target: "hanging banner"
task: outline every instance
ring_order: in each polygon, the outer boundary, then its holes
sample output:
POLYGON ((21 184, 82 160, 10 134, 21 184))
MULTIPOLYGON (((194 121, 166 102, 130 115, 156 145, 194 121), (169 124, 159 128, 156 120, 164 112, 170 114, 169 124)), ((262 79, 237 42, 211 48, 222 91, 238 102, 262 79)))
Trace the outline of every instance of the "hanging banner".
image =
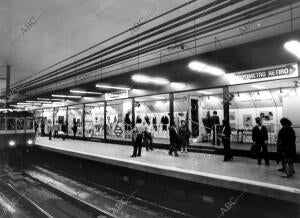
POLYGON ((128 98, 128 92, 127 90, 125 91, 120 91, 116 92, 108 93, 105 94, 105 99, 106 101, 111 100, 121 99, 128 98))
POLYGON ((228 81, 230 85, 234 85, 248 83, 259 82, 273 80, 281 79, 294 78, 299 77, 298 67, 298 63, 290 63, 292 64, 288 64, 270 67, 253 70, 237 72, 233 73, 226 74, 225 76, 228 81))

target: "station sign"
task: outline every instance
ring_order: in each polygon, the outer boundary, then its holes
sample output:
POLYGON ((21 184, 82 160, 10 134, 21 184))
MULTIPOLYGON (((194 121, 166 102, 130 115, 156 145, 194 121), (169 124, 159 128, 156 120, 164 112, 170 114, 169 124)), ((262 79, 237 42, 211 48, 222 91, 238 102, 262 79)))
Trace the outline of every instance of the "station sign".
POLYGON ((127 90, 123 90, 121 91, 109 93, 106 93, 105 95, 105 99, 106 101, 111 100, 121 99, 128 98, 129 94, 128 96, 128 92, 127 90))
POLYGON ((225 76, 230 85, 234 85, 248 83, 259 82, 273 80, 281 79, 294 78, 299 77, 298 64, 296 63, 292 63, 290 64, 280 65, 276 66, 246 71, 237 72, 226 74, 225 76))

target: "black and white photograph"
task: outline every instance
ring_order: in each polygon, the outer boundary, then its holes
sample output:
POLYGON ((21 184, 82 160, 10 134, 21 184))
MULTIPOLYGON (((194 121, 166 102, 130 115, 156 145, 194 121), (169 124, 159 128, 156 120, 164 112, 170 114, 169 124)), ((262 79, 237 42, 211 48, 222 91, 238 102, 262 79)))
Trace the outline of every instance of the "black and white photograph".
POLYGON ((229 218, 300 218, 300 0, 0 0, 0 218, 229 218))

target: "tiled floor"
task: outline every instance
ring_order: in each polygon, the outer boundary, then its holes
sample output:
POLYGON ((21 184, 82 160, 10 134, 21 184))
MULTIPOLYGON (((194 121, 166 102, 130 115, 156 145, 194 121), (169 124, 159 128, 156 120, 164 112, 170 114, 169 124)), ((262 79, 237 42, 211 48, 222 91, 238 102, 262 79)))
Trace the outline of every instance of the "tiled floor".
POLYGON ((37 144, 43 146, 59 149, 63 149, 75 151, 80 153, 84 153, 96 156, 102 156, 121 159, 123 161, 131 161, 133 160, 138 163, 145 164, 155 164, 158 166, 172 167, 172 169, 189 170, 189 172, 197 172, 208 173, 216 175, 225 176, 254 181, 262 182, 266 184, 272 184, 284 186, 297 189, 296 191, 300 193, 300 164, 295 164, 296 175, 290 178, 281 178, 281 173, 276 170, 281 166, 272 161, 271 162, 270 166, 261 165, 257 165, 257 161, 252 159, 241 157, 235 157, 233 162, 222 162, 224 156, 199 153, 179 153, 179 157, 169 156, 166 150, 155 149, 154 151, 148 152, 143 148, 141 157, 135 158, 130 158, 132 151, 132 147, 128 146, 85 141, 67 139, 64 141, 61 139, 57 139, 49 141, 47 137, 37 137, 37 144))

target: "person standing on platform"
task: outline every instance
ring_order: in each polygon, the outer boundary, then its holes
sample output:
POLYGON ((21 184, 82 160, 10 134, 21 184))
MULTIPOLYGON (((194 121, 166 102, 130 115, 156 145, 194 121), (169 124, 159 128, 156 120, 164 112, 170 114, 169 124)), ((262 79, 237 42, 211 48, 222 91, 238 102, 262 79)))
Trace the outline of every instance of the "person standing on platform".
POLYGON ((282 177, 288 177, 292 176, 295 172, 294 167, 294 162, 296 154, 296 145, 295 140, 296 142, 296 137, 295 132, 292 127, 292 123, 289 119, 285 118, 281 118, 280 122, 282 126, 278 134, 277 149, 279 160, 277 160, 282 162, 282 169, 279 169, 279 171, 282 171, 282 177))
POLYGON ((181 122, 181 126, 179 128, 179 136, 180 140, 181 150, 182 154, 184 152, 188 153, 187 148, 189 144, 190 132, 187 126, 185 121, 183 119, 181 122))
POLYGON ((175 125, 174 121, 171 121, 169 129, 170 142, 169 155, 173 155, 172 154, 174 150, 174 153, 176 157, 178 156, 177 149, 179 139, 177 127, 175 125))
POLYGON ((150 124, 150 122, 148 119, 144 124, 145 131, 144 132, 144 136, 143 140, 147 151, 148 151, 150 150, 148 149, 153 150, 152 145, 153 141, 152 140, 152 128, 150 124))
POLYGON ((131 156, 132 157, 141 156, 142 143, 143 137, 144 127, 143 127, 141 118, 137 118, 136 124, 132 131, 133 139, 133 144, 134 148, 133 153, 131 156))
POLYGON ((42 137, 45 136, 45 125, 44 120, 41 120, 41 126, 40 124, 41 130, 41 135, 42 137))
POLYGON ((58 138, 59 125, 57 120, 54 125, 54 129, 53 127, 54 131, 54 135, 53 138, 58 138))
POLYGON ((210 123, 211 127, 213 130, 213 145, 215 145, 216 133, 216 128, 215 126, 220 124, 220 120, 218 114, 217 116, 217 111, 213 111, 213 115, 210 119, 210 123))
POLYGON ((73 135, 73 140, 77 139, 76 138, 76 134, 78 129, 77 130, 77 126, 76 122, 74 122, 72 127, 73 135))
POLYGON ((231 132, 231 128, 228 121, 227 120, 223 120, 223 124, 222 137, 222 141, 224 148, 224 160, 225 162, 231 160, 233 160, 233 156, 230 147, 230 140, 231 132))
POLYGON ((67 131, 67 127, 64 121, 61 126, 61 131, 63 132, 62 139, 65 140, 67 131))
POLYGON ((257 124, 252 130, 252 139, 254 144, 255 144, 257 151, 258 164, 260 165, 261 163, 261 158, 263 157, 265 160, 265 164, 268 165, 269 165, 268 148, 267 149, 268 137, 268 133, 267 129, 263 124, 261 117, 256 117, 258 118, 255 118, 257 124))
POLYGON ((39 125, 38 124, 35 120, 34 124, 35 136, 37 136, 38 130, 39 125))
POLYGON ((49 140, 52 140, 53 127, 52 123, 49 122, 47 127, 49 134, 48 132, 49 138, 49 140))

